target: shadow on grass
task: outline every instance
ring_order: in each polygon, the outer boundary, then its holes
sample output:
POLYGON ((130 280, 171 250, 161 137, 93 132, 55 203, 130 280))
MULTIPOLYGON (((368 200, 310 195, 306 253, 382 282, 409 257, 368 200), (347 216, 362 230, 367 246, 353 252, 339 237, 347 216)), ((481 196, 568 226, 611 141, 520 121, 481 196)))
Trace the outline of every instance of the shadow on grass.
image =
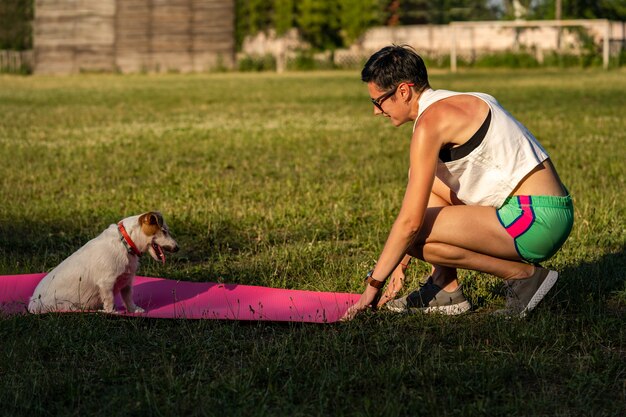
MULTIPOLYGON (((99 216, 82 215, 79 222, 72 216, 56 219, 40 219, 20 218, 8 220, 0 220, 0 249, 7 251, 26 252, 40 252, 40 248, 61 247, 70 247, 76 249, 105 230, 109 225, 117 223, 123 217, 99 216)), ((210 226, 201 222, 185 219, 183 224, 173 216, 169 217, 164 213, 174 236, 189 236, 194 246, 199 246, 216 251, 225 248, 235 251, 243 250, 253 245, 249 240, 244 227, 239 226, 237 221, 224 217, 216 220, 212 218, 210 226)))
MULTIPOLYGON (((185 216, 169 216, 164 213, 174 237, 181 248, 179 252, 167 258, 166 266, 153 262, 146 256, 141 262, 137 274, 147 276, 198 282, 213 281, 242 284, 272 286, 271 278, 281 274, 280 265, 277 269, 272 245, 266 241, 259 241, 251 225, 252 220, 241 221, 235 217, 220 216, 202 221, 185 216)), ((75 213, 66 217, 27 218, 0 219, 0 274, 36 273, 49 271, 112 224, 120 220, 114 213, 75 213)))
MULTIPOLYGON (((573 312, 595 309, 603 310, 613 303, 609 302, 612 298, 626 300, 626 248, 622 249, 616 252, 606 254, 598 259, 560 270, 560 276, 556 286, 556 290, 549 293, 546 300, 549 304, 556 305, 558 309, 573 312)), ((622 313, 626 306, 625 305, 621 307, 622 313)))
MULTIPOLYGON (((615 252, 605 254, 594 260, 562 268, 557 268, 559 278, 554 288, 549 292, 541 303, 542 308, 551 308, 568 313, 587 311, 590 309, 603 311, 608 307, 610 311, 615 310, 622 313, 626 312, 626 249, 615 252)), ((463 280, 464 292, 471 303, 474 311, 481 311, 484 307, 488 311, 503 307, 504 299, 506 292, 504 281, 496 277, 469 271, 471 273, 463 280)))
MULTIPOLYGON (((0 265, 6 273, 41 272, 51 269, 99 234, 112 224, 116 223, 121 219, 108 216, 86 216, 77 221, 75 217, 39 219, 21 218, 0 221, 0 253, 4 261, 0 265)), ((215 260, 227 255, 235 255, 241 251, 248 251, 254 249, 254 244, 234 220, 226 218, 213 221, 208 232, 207 225, 198 222, 179 224, 174 217, 170 225, 173 235, 181 247, 181 251, 170 258, 173 265, 200 263, 215 260)), ((145 266, 150 265, 144 261, 145 266)))
MULTIPOLYGON (((263 279, 276 274, 276 266, 258 259, 245 261, 240 254, 252 254, 266 249, 267 241, 262 248, 245 225, 233 218, 218 218, 206 223, 187 218, 170 217, 170 225, 174 236, 181 246, 181 251, 168 259, 168 264, 164 267, 151 262, 144 261, 138 275, 157 276, 200 282, 205 281, 220 281, 223 275, 228 282, 257 285, 266 285, 263 279)), ((82 216, 78 222, 75 216, 59 219, 37 219, 21 218, 10 221, 0 219, 0 251, 3 261, 0 266, 6 274, 43 272, 49 270, 117 220, 108 214, 100 215, 92 213, 82 216)), ((626 247, 616 252, 606 254, 597 259, 562 269, 555 289, 548 294, 542 305, 568 312, 603 309, 609 300, 619 311, 624 311, 626 303, 626 247)), ((480 295, 473 303, 482 307, 491 304, 491 297, 483 299, 480 295)), ((488 288, 487 293, 498 292, 496 288, 488 288)), ((466 283, 471 287, 473 279, 466 283)))

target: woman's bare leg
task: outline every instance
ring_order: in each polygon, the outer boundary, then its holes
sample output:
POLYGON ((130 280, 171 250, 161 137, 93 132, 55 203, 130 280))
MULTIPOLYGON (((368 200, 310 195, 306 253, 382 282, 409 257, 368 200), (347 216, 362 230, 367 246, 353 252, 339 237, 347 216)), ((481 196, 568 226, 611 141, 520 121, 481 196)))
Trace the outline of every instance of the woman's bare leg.
POLYGON ((525 263, 498 258, 442 243, 428 243, 422 247, 421 254, 426 262, 432 263, 434 262, 447 265, 451 268, 459 268, 479 271, 497 276, 504 279, 526 278, 531 276, 534 271, 534 266, 525 263))
MULTIPOLYGON (((428 262, 432 264, 431 276, 434 283, 446 291, 451 292, 455 290, 458 286, 457 273, 457 269, 453 267, 443 266, 429 260, 428 262)), ((428 208, 433 208, 446 207, 452 205, 451 198, 452 192, 440 181, 436 178, 435 183, 428 202, 428 208), (441 195, 437 194, 438 191, 441 195)))
POLYGON ((522 262, 515 248, 513 240, 500 223, 493 207, 454 205, 453 206, 428 208, 422 228, 419 234, 408 250, 409 254, 437 266, 434 270, 442 271, 439 276, 443 286, 455 287, 450 270, 458 268, 475 270, 492 274, 505 279, 516 278, 524 278, 532 275, 535 267, 522 262))

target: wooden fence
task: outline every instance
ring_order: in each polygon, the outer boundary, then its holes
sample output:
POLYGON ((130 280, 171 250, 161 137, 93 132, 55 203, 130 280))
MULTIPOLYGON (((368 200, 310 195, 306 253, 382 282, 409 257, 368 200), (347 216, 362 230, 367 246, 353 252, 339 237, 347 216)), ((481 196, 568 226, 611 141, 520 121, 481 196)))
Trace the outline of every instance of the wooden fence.
POLYGON ((84 71, 116 71, 125 72, 154 71, 158 72, 175 71, 185 72, 210 70, 221 66, 233 68, 235 47, 234 30, 234 0, 36 0, 34 28, 35 74, 74 73, 84 71))
POLYGON ((0 72, 17 73, 28 73, 32 72, 33 64, 33 50, 22 51, 4 50, 0 50, 0 72))

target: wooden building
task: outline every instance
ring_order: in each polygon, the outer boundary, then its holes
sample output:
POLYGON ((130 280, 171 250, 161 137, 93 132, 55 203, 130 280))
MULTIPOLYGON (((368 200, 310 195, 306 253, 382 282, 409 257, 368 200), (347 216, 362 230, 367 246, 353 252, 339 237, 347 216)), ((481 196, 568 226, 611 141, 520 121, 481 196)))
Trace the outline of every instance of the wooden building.
POLYGON ((175 71, 182 72, 205 71, 221 67, 234 67, 235 55, 234 22, 234 0, 36 0, 34 28, 34 72, 40 74, 66 74, 86 71, 93 72, 160 72, 175 71))

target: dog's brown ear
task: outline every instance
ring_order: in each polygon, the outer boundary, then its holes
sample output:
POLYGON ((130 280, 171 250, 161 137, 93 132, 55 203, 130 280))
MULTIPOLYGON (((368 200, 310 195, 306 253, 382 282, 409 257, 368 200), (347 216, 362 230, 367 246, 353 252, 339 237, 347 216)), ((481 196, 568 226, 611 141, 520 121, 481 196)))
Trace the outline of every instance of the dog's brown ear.
POLYGON ((149 212, 141 215, 138 221, 146 235, 153 235, 157 233, 161 229, 163 225, 163 218, 160 212, 149 212))
POLYGON ((150 212, 150 224, 156 224, 160 227, 162 228, 163 226, 163 218, 161 213, 159 212, 150 212))

